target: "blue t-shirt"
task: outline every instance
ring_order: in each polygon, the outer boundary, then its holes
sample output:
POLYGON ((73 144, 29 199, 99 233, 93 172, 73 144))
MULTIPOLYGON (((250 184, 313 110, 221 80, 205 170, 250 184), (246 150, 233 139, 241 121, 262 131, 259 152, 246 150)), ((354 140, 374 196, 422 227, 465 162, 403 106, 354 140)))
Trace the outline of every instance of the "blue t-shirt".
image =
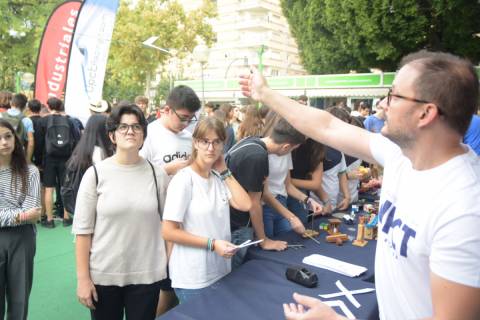
POLYGON ((371 132, 377 133, 381 133, 380 132, 384 125, 385 120, 379 118, 374 115, 371 115, 366 118, 364 122, 365 129, 366 129, 371 132))
POLYGON ((463 142, 468 145, 475 151, 477 155, 480 155, 480 116, 476 115, 474 115, 472 119, 471 123, 464 137, 463 142))

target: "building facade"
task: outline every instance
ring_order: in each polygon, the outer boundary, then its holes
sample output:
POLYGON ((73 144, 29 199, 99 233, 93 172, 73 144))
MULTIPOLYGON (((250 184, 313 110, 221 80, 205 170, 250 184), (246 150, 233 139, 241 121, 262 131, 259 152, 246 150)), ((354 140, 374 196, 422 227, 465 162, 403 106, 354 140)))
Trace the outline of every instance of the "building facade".
MULTIPOLYGON (((259 65, 261 52, 264 76, 304 75, 306 73, 301 64, 296 43, 290 32, 286 18, 283 16, 279 0, 216 0, 217 10, 217 17, 211 20, 211 24, 216 36, 216 41, 210 49, 208 62, 204 66, 204 79, 216 79, 235 78, 241 73, 245 73, 247 65, 259 65)), ((182 79, 201 79, 201 65, 192 58, 186 58, 183 63, 182 79)), ((202 4, 202 0, 182 0, 181 2, 186 11, 195 10, 202 4)))

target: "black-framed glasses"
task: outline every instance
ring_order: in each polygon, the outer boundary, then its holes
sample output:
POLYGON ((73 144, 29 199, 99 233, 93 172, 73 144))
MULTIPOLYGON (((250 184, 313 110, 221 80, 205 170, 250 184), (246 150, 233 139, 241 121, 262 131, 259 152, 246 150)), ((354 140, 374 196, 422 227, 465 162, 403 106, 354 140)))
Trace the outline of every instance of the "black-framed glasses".
MULTIPOLYGON (((392 97, 395 97, 401 99, 418 103, 427 104, 432 102, 424 100, 414 98, 406 97, 401 95, 395 94, 392 93, 393 89, 391 88, 390 88, 387 95, 387 106, 390 106, 390 104, 392 97)), ((438 114, 440 115, 444 115, 444 112, 436 105, 437 106, 438 114)))
POLYGON ((210 141, 207 139, 197 139, 198 145, 199 148, 203 150, 208 150, 208 149, 211 144, 213 148, 217 150, 221 148, 223 148, 223 141, 217 139, 210 141))
POLYGON ((181 122, 185 123, 189 123, 197 121, 197 119, 195 115, 191 116, 193 117, 187 117, 181 116, 174 110, 176 109, 171 108, 171 109, 181 122))
POLYGON ((139 123, 131 124, 131 125, 123 123, 120 123, 117 127, 117 131, 122 134, 126 134, 130 128, 135 134, 142 132, 143 132, 143 127, 139 123))
POLYGON ((412 98, 392 93, 393 89, 391 88, 390 88, 387 95, 387 105, 390 106, 390 104, 392 97, 394 97, 405 100, 420 103, 425 103, 423 104, 429 103, 431 102, 423 100, 412 98))

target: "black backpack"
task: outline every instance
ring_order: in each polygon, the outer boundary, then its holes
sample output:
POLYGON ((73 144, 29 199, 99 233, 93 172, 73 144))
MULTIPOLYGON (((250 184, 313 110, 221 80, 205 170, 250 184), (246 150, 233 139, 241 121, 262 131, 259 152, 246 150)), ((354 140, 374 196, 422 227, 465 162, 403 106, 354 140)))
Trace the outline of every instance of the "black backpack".
POLYGON ((74 147, 74 139, 72 135, 71 127, 69 119, 65 116, 57 115, 52 115, 47 117, 45 140, 45 146, 46 154, 50 156, 66 158, 70 157, 74 147))
MULTIPOLYGON (((60 192, 65 210, 71 214, 74 214, 75 206, 80 183, 86 170, 76 170, 66 167, 65 174, 62 186, 61 187, 60 192)), ((94 169, 97 182, 98 182, 97 170, 94 165, 94 169)))

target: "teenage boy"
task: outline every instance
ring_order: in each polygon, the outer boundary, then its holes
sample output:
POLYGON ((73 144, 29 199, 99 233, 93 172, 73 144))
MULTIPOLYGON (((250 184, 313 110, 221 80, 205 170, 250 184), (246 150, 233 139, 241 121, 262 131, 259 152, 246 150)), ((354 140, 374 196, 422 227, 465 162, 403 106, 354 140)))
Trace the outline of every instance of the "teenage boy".
MULTIPOLYGON (((148 134, 140 153, 141 156, 155 164, 163 166, 168 175, 173 175, 179 170, 188 165, 188 160, 192 152, 192 135, 189 131, 185 130, 189 124, 197 121, 195 114, 200 108, 201 104, 199 98, 191 88, 186 86, 181 85, 174 88, 168 96, 165 107, 162 110, 162 116, 148 125, 148 134)), ((157 317, 174 307, 176 298, 169 277, 162 283, 157 312, 157 317)))
MULTIPOLYGON (((269 192, 265 182, 269 174, 269 154, 274 154, 280 156, 287 154, 304 142, 305 137, 282 119, 275 124, 271 135, 263 138, 253 137, 245 138, 232 147, 226 156, 227 166, 237 180, 248 193, 252 203, 252 207, 249 212, 242 212, 230 207, 230 217, 232 236, 232 243, 239 244, 252 238, 255 231, 256 238, 264 240, 259 244, 263 250, 275 250, 280 251, 287 248, 287 243, 283 241, 276 241, 266 238, 263 219, 262 199, 275 209, 283 205, 269 192)), ((299 218, 286 209, 278 213, 289 221, 294 231, 301 234, 306 230, 299 218)), ((242 264, 247 250, 239 250, 232 260, 232 267, 235 268, 242 264)))

